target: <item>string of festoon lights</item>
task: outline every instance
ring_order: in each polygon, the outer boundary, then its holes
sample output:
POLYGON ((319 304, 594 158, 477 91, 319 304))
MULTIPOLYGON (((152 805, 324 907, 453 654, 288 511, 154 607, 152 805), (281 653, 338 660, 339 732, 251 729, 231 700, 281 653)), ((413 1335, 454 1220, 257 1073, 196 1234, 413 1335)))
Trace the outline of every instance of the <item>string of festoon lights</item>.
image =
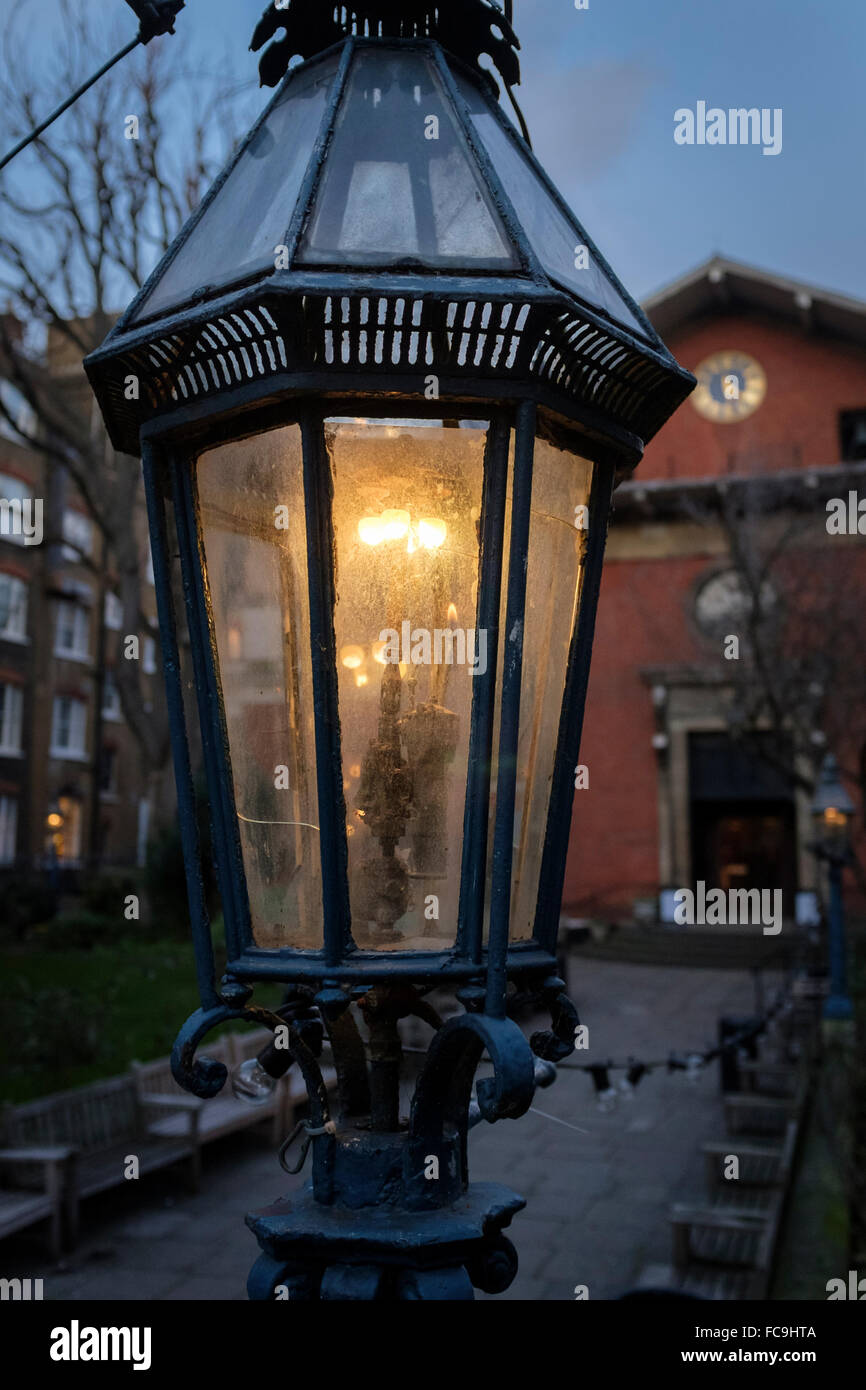
POLYGON ((748 1055, 747 1051, 767 1030, 771 1022, 777 1015, 790 1009, 791 1001, 781 992, 773 1003, 757 1018, 751 1021, 712 1048, 682 1052, 672 1051, 663 1059, 644 1060, 630 1055, 625 1062, 581 1063, 566 1061, 558 1063, 558 1069, 584 1072, 591 1077, 599 1109, 606 1111, 612 1110, 620 1098, 632 1100, 636 1088, 645 1077, 658 1070, 666 1073, 683 1072, 687 1081, 696 1084, 708 1065, 725 1055, 733 1053, 748 1055), (611 1079, 611 1073, 624 1072, 614 1085, 611 1079))

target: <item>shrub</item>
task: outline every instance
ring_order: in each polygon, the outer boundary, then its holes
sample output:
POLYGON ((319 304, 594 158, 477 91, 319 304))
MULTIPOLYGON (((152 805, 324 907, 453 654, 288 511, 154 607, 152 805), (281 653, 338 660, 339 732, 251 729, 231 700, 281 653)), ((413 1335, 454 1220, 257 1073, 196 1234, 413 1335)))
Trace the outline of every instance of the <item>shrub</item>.
POLYGON ((86 913, 109 919, 114 918, 123 919, 125 899, 131 895, 141 896, 140 876, 131 871, 114 873, 103 872, 87 880, 83 894, 83 907, 86 913))
MULTIPOLYGON (((189 933, 189 915, 185 871, 179 826, 176 820, 162 826, 148 843, 144 882, 150 923, 160 935, 187 940, 189 933)), ((212 865, 210 828, 207 803, 204 795, 197 795, 199 841, 201 848, 206 900, 211 918, 219 909, 219 897, 212 865)))
POLYGON ((111 942, 123 934, 132 924, 125 922, 121 912, 108 917, 82 909, 59 916, 41 929, 38 934, 39 945, 48 950, 87 949, 100 944, 111 942))
POLYGON ((36 923, 47 921, 55 916, 57 909, 56 893, 45 875, 29 874, 20 876, 10 877, 0 884, 0 925, 18 939, 22 939, 28 928, 36 923))

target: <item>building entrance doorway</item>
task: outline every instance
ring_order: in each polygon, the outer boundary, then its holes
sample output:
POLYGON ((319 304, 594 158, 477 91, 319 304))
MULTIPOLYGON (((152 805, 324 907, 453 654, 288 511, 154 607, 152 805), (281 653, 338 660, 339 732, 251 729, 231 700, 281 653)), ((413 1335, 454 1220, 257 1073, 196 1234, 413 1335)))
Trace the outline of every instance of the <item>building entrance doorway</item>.
POLYGON ((694 881, 705 880, 707 887, 782 890, 784 914, 793 916, 795 905, 797 853, 796 816, 793 788, 784 776, 758 756, 723 734, 692 734, 689 739, 692 866, 694 881))

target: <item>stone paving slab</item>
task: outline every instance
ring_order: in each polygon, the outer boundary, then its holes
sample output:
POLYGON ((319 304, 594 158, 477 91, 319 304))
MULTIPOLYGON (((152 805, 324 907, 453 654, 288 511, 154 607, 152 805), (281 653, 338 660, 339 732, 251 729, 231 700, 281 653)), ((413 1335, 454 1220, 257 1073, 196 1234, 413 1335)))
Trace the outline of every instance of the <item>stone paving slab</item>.
MULTIPOLYGON (((587 1284, 591 1300, 616 1298, 633 1285, 643 1264, 669 1260, 670 1240, 667 1211, 670 1202, 699 1195, 702 1189, 701 1141, 724 1134, 716 1068, 709 1069, 695 1085, 662 1069, 645 1078, 630 1101, 621 1100, 613 1114, 599 1113, 590 1077, 565 1064, 554 1086, 537 1094, 537 1108, 565 1124, 531 1112, 519 1121, 477 1126, 470 1135, 470 1170, 473 1180, 503 1182, 529 1199, 509 1230, 520 1257, 520 1270, 505 1298, 536 1301, 574 1299, 574 1285, 587 1284)), ((20 1235, 0 1245, 1 1274, 44 1278, 45 1299, 232 1301, 245 1298, 245 1278, 259 1250, 244 1223, 244 1214, 302 1185, 304 1177, 288 1178, 279 1169, 266 1128, 228 1137, 204 1148, 202 1192, 187 1193, 182 1170, 159 1173, 83 1204, 81 1244, 59 1267, 48 1262, 34 1238, 20 1235)), ((747 973, 580 960, 572 957, 570 990, 590 1031, 591 1049, 576 1056, 583 1062, 663 1057, 713 1045, 719 1015, 751 1013, 755 1002, 747 973)))

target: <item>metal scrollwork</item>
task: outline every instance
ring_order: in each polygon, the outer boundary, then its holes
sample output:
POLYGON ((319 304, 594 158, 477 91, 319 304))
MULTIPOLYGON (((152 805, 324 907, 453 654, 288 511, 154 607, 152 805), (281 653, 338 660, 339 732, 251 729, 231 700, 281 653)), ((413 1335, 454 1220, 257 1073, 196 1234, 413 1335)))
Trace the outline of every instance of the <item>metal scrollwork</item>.
POLYGON ((490 0, 372 0, 368 3, 332 5, 319 0, 290 0, 284 5, 270 4, 256 27, 250 46, 254 52, 267 45, 258 65, 262 86, 274 86, 282 79, 295 55, 306 59, 353 34, 401 38, 432 38, 479 72, 496 98, 500 92, 493 74, 481 65, 483 55, 490 58, 508 90, 520 82, 519 41, 507 16, 490 0), (285 36, 273 39, 280 30, 285 36))
POLYGON ((551 1014, 551 1028, 533 1033, 530 1039, 530 1046, 534 1054, 545 1061, 559 1062, 574 1052, 576 1031, 580 1024, 576 1006, 566 993, 563 981, 553 978, 545 983, 542 997, 551 1014))

